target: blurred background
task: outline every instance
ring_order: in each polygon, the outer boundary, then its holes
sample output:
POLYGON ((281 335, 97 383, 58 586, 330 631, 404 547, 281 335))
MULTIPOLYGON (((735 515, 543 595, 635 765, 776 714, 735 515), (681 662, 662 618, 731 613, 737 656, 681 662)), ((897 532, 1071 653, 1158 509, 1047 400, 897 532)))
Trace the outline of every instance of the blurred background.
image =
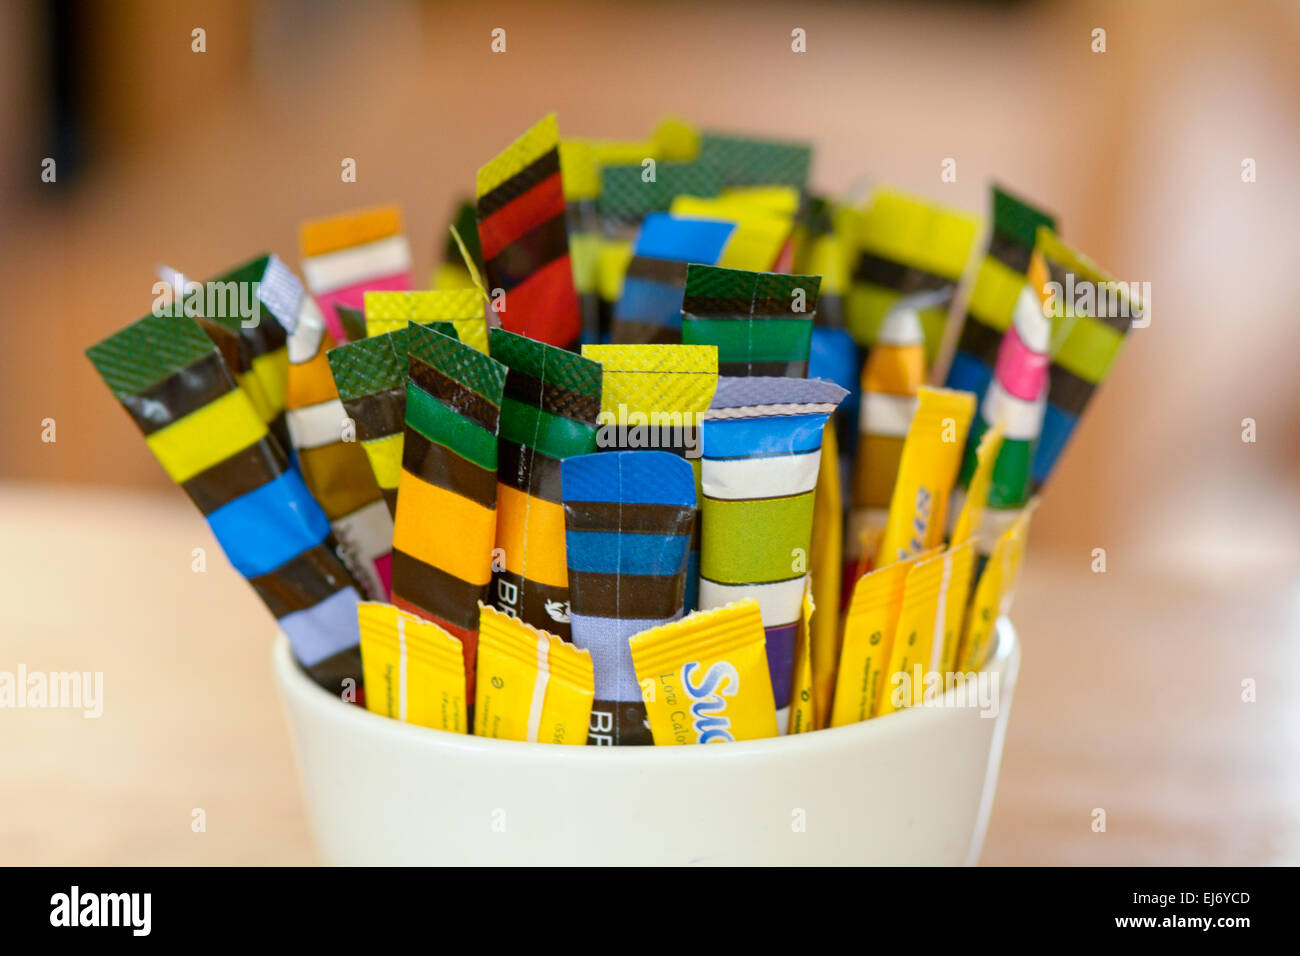
POLYGON ((1151 282, 1151 327, 1133 332, 1113 377, 1084 418, 1037 515, 1015 615, 1026 653, 984 863, 1300 863, 1300 494, 1300 381, 1296 369, 1300 236, 1300 4, 1290 2, 528 3, 158 2, 0 4, 0 311, 0 529, 0 669, 103 670, 107 703, 98 722, 60 711, 0 711, 0 863, 302 863, 313 860, 285 730, 265 659, 275 624, 223 560, 201 576, 190 571, 191 548, 214 546, 205 524, 168 480, 81 352, 149 309, 159 262, 203 277, 269 249, 296 265, 300 220, 388 200, 403 205, 418 278, 438 259, 454 199, 472 189, 474 170, 544 113, 556 111, 564 135, 639 139, 669 112, 700 127, 814 141, 813 188, 840 195, 864 177, 983 213, 991 177, 1057 212, 1065 238, 1124 280, 1151 282), (356 158, 357 182, 340 182, 342 158, 356 158), (490 52, 490 32, 506 29, 507 53, 490 52), (940 181, 941 160, 956 159, 957 182, 940 181), (791 53, 793 28, 806 30, 807 53, 791 53), (191 830, 192 809, 206 810, 207 832, 191 830), (1092 571, 1094 548, 1106 548, 1107 572, 1092 571), (56 160, 57 181, 41 181, 44 159, 56 160), (192 52, 194 28, 206 31, 206 52, 192 52), (1107 831, 1093 831, 1094 809, 1107 810, 1107 831), (1093 52, 1093 30, 1105 29, 1106 52, 1093 52), (1258 440, 1241 440, 1248 417, 1258 440))

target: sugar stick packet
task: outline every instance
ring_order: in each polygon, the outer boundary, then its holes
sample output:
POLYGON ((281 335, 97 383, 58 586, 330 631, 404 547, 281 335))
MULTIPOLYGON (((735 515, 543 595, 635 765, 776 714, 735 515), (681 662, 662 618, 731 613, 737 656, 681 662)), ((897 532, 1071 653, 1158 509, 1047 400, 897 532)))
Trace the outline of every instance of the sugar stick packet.
POLYGON ((1027 545, 1030 524, 1040 499, 1034 497, 1025 507, 1015 526, 1015 542, 1007 558, 1008 564, 1004 567, 999 604, 999 615, 1003 616, 1010 615, 1027 545))
POLYGON ((337 393, 347 416, 354 423, 355 436, 367 458, 390 515, 395 515, 403 445, 407 368, 406 329, 401 329, 388 334, 355 340, 328 350, 326 354, 337 393))
POLYGON ((995 380, 987 389, 974 424, 959 479, 962 485, 969 485, 978 463, 977 452, 983 433, 997 423, 1002 426, 1005 435, 992 466, 984 517, 988 530, 980 535, 979 554, 987 556, 998 537, 1008 527, 1030 497, 1033 455, 1041 430, 1048 392, 1048 355, 1052 333, 1051 322, 1043 308, 1038 291, 1045 279, 1047 269, 1041 256, 1034 253, 1029 266, 1029 279, 1023 287, 1015 308, 1013 322, 1003 337, 995 370, 995 380))
MULTIPOLYGON (((201 283, 186 283, 183 276, 168 269, 174 286, 172 315, 184 314, 206 320, 236 337, 238 357, 230 367, 237 383, 247 394, 275 437, 286 450, 290 445, 285 418, 285 395, 288 360, 287 337, 296 319, 294 288, 301 286, 286 265, 274 255, 264 254, 201 283)), ((167 310, 158 307, 164 302, 162 297, 155 302, 154 314, 165 314, 167 310)))
POLYGON ((393 292, 366 292, 364 298, 365 322, 368 336, 376 336, 402 328, 411 323, 426 324, 434 321, 449 323, 455 330, 455 338, 487 355, 487 327, 484 312, 486 297, 482 290, 476 287, 465 289, 393 292))
POLYGON ((792 685, 791 704, 787 733, 794 734, 808 732, 819 728, 817 708, 811 652, 812 634, 812 623, 815 618, 816 607, 812 594, 812 579, 805 592, 799 629, 796 642, 794 675, 792 685))
POLYGON ((654 339, 610 337, 614 313, 624 289, 624 279, 633 258, 634 246, 644 215, 644 203, 621 187, 638 182, 648 185, 657 181, 660 166, 668 164, 668 189, 654 188, 654 205, 658 208, 666 195, 675 185, 683 190, 681 194, 716 195, 715 177, 705 177, 697 182, 682 182, 683 178, 697 174, 680 169, 698 158, 700 136, 689 124, 670 118, 660 122, 649 139, 642 141, 584 141, 589 147, 599 173, 598 195, 595 202, 598 239, 595 269, 598 315, 598 335, 587 340, 592 343, 614 341, 640 342, 654 339), (610 192, 605 191, 606 173, 616 169, 610 192))
MULTIPOLYGON (((598 443, 601 448, 627 449, 652 448, 677 454, 688 460, 694 475, 697 500, 703 499, 700 484, 700 425, 714 395, 718 380, 716 347, 673 345, 584 345, 582 356, 601 363, 603 371, 602 402, 598 443)), ((700 545, 700 529, 697 523, 692 539, 686 579, 685 611, 698 608, 700 545)))
POLYGON ((994 463, 998 457, 1004 437, 1003 425, 999 422, 985 431, 976 444, 975 455, 975 465, 968 487, 964 493, 954 492, 953 502, 961 501, 950 539, 953 544, 963 543, 979 533, 988 497, 994 463))
POLYGON ((1055 227, 1055 218, 1050 214, 996 185, 991 185, 991 226, 978 268, 969 283, 970 293, 958 295, 958 301, 965 300, 965 316, 951 361, 946 370, 946 387, 973 392, 981 400, 991 381, 1002 338, 1011 324, 1015 304, 1026 281, 1026 274, 1039 226, 1055 227))
POLYGON ((565 459, 561 468, 573 643, 592 654, 596 687, 587 742, 594 745, 649 744, 653 742, 627 638, 682 616, 688 549, 696 511, 694 479, 689 465, 677 455, 655 451, 597 453, 565 459))
MULTIPOLYGON (((247 344, 241 340, 238 334, 222 325, 198 315, 196 321, 202 330, 216 348, 238 387, 246 393, 258 414, 265 419, 265 404, 259 385, 251 379, 251 361, 247 344)), ((288 448, 286 427, 285 441, 280 444, 282 448, 288 448)), ((279 435, 272 435, 273 439, 279 441, 279 435)))
POLYGON ((822 276, 810 345, 808 377, 827 379, 846 389, 849 393, 834 417, 841 448, 846 455, 852 455, 856 441, 856 424, 859 417, 861 356, 859 347, 846 327, 845 302, 849 286, 848 259, 848 237, 835 225, 836 211, 831 201, 820 197, 809 197, 803 213, 804 224, 798 230, 793 271, 797 273, 822 276))
POLYGON ((165 471, 186 492, 204 516, 231 563, 250 582, 290 640, 295 656, 320 685, 336 693, 361 681, 356 611, 358 584, 336 554, 329 523, 245 393, 236 386, 218 352, 193 318, 147 316, 88 349, 87 354, 105 383, 130 414, 165 471))
MULTIPOLYGON (((292 462, 292 448, 283 409, 273 418, 261 386, 253 374, 250 347, 237 332, 222 324, 199 315, 196 319, 199 326, 218 350, 223 361, 238 387, 245 392, 257 413, 267 422, 270 440, 276 442, 292 462)), ((168 312, 174 315, 184 314, 168 312)))
MULTIPOLYGON (((815 490, 810 559, 810 582, 806 602, 816 600, 817 613, 811 620, 808 651, 810 660, 815 709, 813 722, 818 729, 828 726, 829 712, 840 654, 840 597, 843 556, 843 513, 836 433, 832 420, 824 428, 821 458, 815 490)), ((802 665, 796 652, 796 670, 802 665)))
POLYGON ((798 195, 792 190, 783 190, 776 204, 765 203, 766 197, 727 195, 712 198, 683 195, 674 199, 668 212, 655 212, 645 217, 636 241, 635 254, 627 266, 621 297, 615 310, 611 336, 615 343, 680 342, 682 301, 689 262, 753 271, 773 269, 791 234, 798 195))
POLYGON ((853 581, 867 570, 888 520, 890 502, 898 476, 904 443, 917 406, 917 392, 925 380, 924 336, 919 309, 927 307, 935 293, 924 293, 914 296, 903 296, 890 306, 862 370, 861 383, 862 398, 847 537, 845 577, 846 597, 852 593, 853 581))
POLYGON ((567 235, 565 198, 561 179, 558 128, 554 114, 549 114, 477 172, 476 190, 479 234, 489 292, 503 328, 553 345, 575 349, 581 332, 581 313, 574 282, 567 235))
POLYGON ((328 518, 338 555, 360 585, 363 596, 380 600, 389 594, 389 553, 393 539, 393 521, 382 506, 381 494, 361 454, 352 445, 352 424, 334 391, 324 353, 333 342, 325 328, 320 311, 298 277, 277 256, 266 256, 241 269, 244 277, 256 274, 257 297, 288 334, 286 342, 269 352, 265 348, 279 341, 279 333, 272 333, 252 350, 265 355, 269 366, 259 377, 265 382, 264 392, 280 408, 291 457, 307 488, 328 518))
POLYGON ((802 378, 807 376, 810 343, 821 277, 758 272, 689 264, 682 306, 682 342, 688 345, 715 345, 718 349, 720 376, 776 376, 802 378))
POLYGON ((678 218, 735 222, 737 227, 724 246, 715 264, 723 267, 759 271, 789 271, 793 253, 792 239, 795 213, 798 207, 798 192, 791 188, 779 187, 774 190, 764 190, 757 192, 725 192, 716 198, 680 196, 670 205, 669 213, 678 218))
MULTIPOLYGON (((771 266, 765 267, 766 271, 789 273, 795 271, 793 267, 797 236, 795 228, 805 199, 800 190, 785 186, 746 186, 725 188, 718 202, 741 200, 782 218, 783 237, 771 266), (784 221, 788 221, 790 227, 784 228, 784 221)), ((743 267, 732 262, 722 263, 728 267, 743 267)), ((696 201, 685 197, 677 205, 696 201)))
POLYGON ((633 253, 626 267, 620 294, 612 311, 611 340, 618 344, 673 344, 681 341, 681 312, 688 262, 716 263, 721 259, 728 243, 740 227, 733 221, 679 217, 667 212, 656 212, 645 217, 635 241, 633 253))
POLYGON ((591 655, 557 636, 532 627, 514 617, 481 604, 474 734, 481 736, 531 742, 577 745, 586 744, 594 690, 594 673, 591 655))
POLYGON ((839 611, 847 607, 852 585, 843 564, 851 559, 854 570, 861 562, 861 547, 854 543, 851 556, 844 538, 845 512, 853 495, 846 499, 842 487, 857 446, 857 427, 860 416, 862 353, 845 326, 844 299, 848 289, 848 244, 843 230, 836 227, 837 211, 832 201, 819 197, 809 197, 802 208, 796 243, 794 272, 822 276, 810 342, 808 377, 829 380, 847 390, 846 396, 831 419, 824 444, 815 507, 811 571, 819 613, 815 619, 812 655, 817 699, 816 725, 826 727, 839 653, 839 611))
POLYGON ((943 692, 946 678, 942 669, 944 650, 955 646, 957 622, 965 608, 973 560, 972 544, 968 543, 918 561, 908 569, 885 681, 877 707, 877 714, 885 714, 932 699, 943 692))
POLYGON ((829 726, 837 727, 865 720, 877 715, 900 612, 905 583, 911 567, 919 560, 919 556, 877 568, 857 579, 847 614, 829 726))
POLYGON ((597 427, 601 406, 601 365, 587 358, 501 329, 490 330, 491 356, 507 367, 499 429, 496 547, 490 602, 497 608, 569 641, 570 637, 568 576, 565 558, 565 522, 561 488, 561 461, 597 451, 597 427))
MULTIPOLYGON (((404 444, 406 398, 408 371, 408 333, 404 327, 391 332, 355 340, 329 350, 327 356, 337 392, 348 417, 354 425, 356 438, 367 458, 390 514, 395 515, 404 444)), ((424 327, 456 339, 455 326, 446 322, 428 322, 424 327)))
POLYGON ((612 341, 620 343, 680 342, 680 306, 686 261, 717 261, 735 228, 733 223, 708 222, 674 217, 667 213, 673 201, 680 195, 711 197, 721 192, 721 178, 717 168, 696 162, 675 162, 648 157, 631 164, 608 165, 600 169, 599 210, 608 221, 623 223, 632 235, 638 223, 641 228, 625 270, 621 290, 612 310, 612 341))
POLYGON ((1131 328, 1149 324, 1150 292, 1143 283, 1144 302, 1134 283, 1117 283, 1109 273, 1065 243, 1052 231, 1040 226, 1034 251, 1045 262, 1047 277, 1040 289, 1044 310, 1052 317, 1053 333, 1050 350, 1049 389, 1040 436, 1034 455, 1030 490, 1036 494, 1050 476, 1079 419, 1098 388, 1109 375, 1131 328))
POLYGON ((673 343, 679 341, 681 304, 687 263, 715 264, 723 267, 758 271, 776 268, 780 254, 790 240, 799 195, 793 189, 779 188, 776 194, 678 195, 666 210, 647 214, 642 224, 614 312, 611 334, 614 343, 673 343))
POLYGON ((464 658, 460 642, 439 625, 385 603, 363 602, 358 605, 361 653, 367 688, 367 707, 371 712, 412 724, 455 733, 467 733, 464 658))
MULTIPOLYGON (((402 473, 402 452, 406 439, 407 329, 397 329, 378 336, 356 339, 326 352, 338 397, 355 427, 355 437, 364 452, 391 516, 398 512, 398 482, 402 473)), ((449 323, 424 323, 424 327, 455 339, 457 329, 449 323)))
POLYGON ((947 582, 941 594, 936 613, 935 630, 927 673, 943 673, 945 692, 957 678, 956 667, 964 632, 964 626, 970 601, 974 588, 976 569, 976 554, 973 540, 949 548, 944 554, 949 562, 945 569, 947 582))
POLYGON ((651 141, 626 143, 605 141, 583 141, 590 151, 598 171, 598 194, 595 202, 598 233, 594 277, 597 301, 597 326, 595 335, 588 337, 586 344, 610 342, 614 313, 625 287, 625 278, 642 223, 640 215, 603 193, 604 169, 622 167, 639 171, 644 169, 646 160, 658 161, 661 157, 651 141))
POLYGON ((375 600, 387 600, 391 589, 391 544, 394 524, 365 452, 355 439, 355 424, 344 408, 334 382, 327 355, 335 343, 314 300, 286 269, 279 295, 295 316, 288 342, 289 361, 285 399, 288 430, 302 479, 329 519, 340 554, 362 586, 364 595, 375 600))
POLYGON ((752 377, 721 378, 703 425, 700 606, 705 610, 752 597, 759 601, 766 633, 766 645, 780 728, 785 730, 791 693, 795 640, 808 565, 814 503, 824 425, 846 392, 834 384, 818 380, 752 377))
POLYGON ((339 305, 362 309, 364 292, 368 290, 409 290, 412 286, 410 248, 403 230, 400 209, 393 204, 305 222, 300 229, 301 263, 307 286, 319 305, 330 334, 339 344, 349 339, 336 310, 339 305))
POLYGON ((1016 579, 1022 559, 1033 509, 1032 501, 998 538, 988 560, 979 576, 965 619, 962 640, 957 654, 955 670, 962 672, 976 672, 983 668, 995 644, 996 619, 1010 612, 1016 579))
POLYGON ((391 519, 382 504, 382 495, 362 450, 355 446, 352 423, 343 409, 329 369, 327 353, 335 343, 314 300, 297 285, 297 316, 289 340, 289 366, 286 381, 286 414, 292 450, 306 484, 331 520, 342 547, 342 555, 362 582, 368 597, 381 600, 387 598, 387 558, 392 531, 391 519))
POLYGON ((655 745, 712 744, 777 736, 777 729, 771 683, 764 648, 764 632, 757 600, 747 600, 712 610, 698 611, 680 620, 648 629, 628 639, 655 745))
POLYGON ((600 247, 600 226, 597 209, 597 202, 601 192, 601 168, 595 148, 588 142, 566 139, 559 144, 562 189, 565 202, 566 228, 573 278, 581 319, 581 341, 586 342, 600 342, 598 279, 600 247))
POLYGON ((845 296, 848 290, 850 248, 847 230, 837 229, 837 221, 848 222, 843 211, 832 198, 819 195, 803 196, 795 222, 794 237, 795 241, 794 260, 795 271, 803 274, 820 275, 822 280, 816 326, 830 328, 844 328, 845 296))
POLYGON ((496 527, 497 473, 497 438, 506 367, 467 345, 427 327, 416 324, 408 326, 408 370, 404 444, 393 541, 393 604, 437 623, 463 643, 468 704, 472 706, 480 601, 487 597, 496 527))
POLYGON ((974 395, 963 392, 923 387, 918 390, 918 403, 904 445, 885 530, 874 560, 874 566, 878 567, 928 551, 942 542, 949 502, 961 463, 962 452, 975 410, 974 395))
MULTIPOLYGON (((900 296, 941 290, 954 291, 973 250, 979 223, 977 217, 892 190, 879 190, 873 195, 867 207, 857 213, 854 234, 856 252, 847 307, 848 326, 859 343, 867 349, 873 345, 887 309, 900 296)), ((926 347, 926 364, 932 365, 944 336, 948 309, 933 306, 920 312, 926 347)))

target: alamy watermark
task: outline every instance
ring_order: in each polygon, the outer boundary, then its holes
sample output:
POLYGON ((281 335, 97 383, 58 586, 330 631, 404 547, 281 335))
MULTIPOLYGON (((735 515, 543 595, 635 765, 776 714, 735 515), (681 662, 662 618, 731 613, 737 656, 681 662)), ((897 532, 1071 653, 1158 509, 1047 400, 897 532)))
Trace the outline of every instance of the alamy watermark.
POLYGON ((1064 282, 1050 281, 1044 284, 1043 310, 1051 317, 1060 318, 1071 312, 1074 316, 1132 319, 1131 328, 1144 328, 1150 325, 1151 311, 1151 283, 1111 281, 1100 283, 1085 279, 1077 279, 1073 273, 1065 273, 1064 282))
POLYGON ((86 719, 97 719, 103 715, 103 672, 56 672, 28 671, 25 664, 19 663, 16 672, 0 671, 0 709, 81 709, 86 719))
POLYGON ((49 918, 50 926, 58 928, 129 928, 134 936, 148 936, 151 931, 151 912, 152 894, 148 892, 95 893, 82 891, 78 885, 72 885, 67 893, 54 893, 50 899, 51 912, 49 918))
POLYGON ((169 280, 159 280, 152 285, 153 302, 152 313, 155 317, 237 318, 243 328, 255 328, 260 322, 260 281, 209 281, 205 283, 187 280, 177 272, 169 280))
POLYGON ((911 672, 897 671, 890 679, 891 702, 897 710, 915 701, 915 688, 919 688, 922 707, 977 708, 983 718, 997 718, 1000 707, 1000 691, 999 674, 991 671, 967 672, 945 672, 934 670, 923 671, 920 664, 915 664, 911 672))
POLYGON ((603 409, 598 416, 597 446, 602 449, 682 449, 687 459, 699 458, 701 454, 700 425, 704 417, 704 412, 653 412, 629 411, 625 404, 619 404, 616 411, 603 409))

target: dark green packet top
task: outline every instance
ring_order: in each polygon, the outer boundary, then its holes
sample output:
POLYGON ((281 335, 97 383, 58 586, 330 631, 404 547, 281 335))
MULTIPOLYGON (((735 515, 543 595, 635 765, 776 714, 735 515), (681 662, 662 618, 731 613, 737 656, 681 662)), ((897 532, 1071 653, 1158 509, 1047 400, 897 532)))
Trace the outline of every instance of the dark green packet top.
MULTIPOLYGON (((357 439, 366 453, 390 513, 396 515, 397 491, 403 454, 408 367, 409 326, 385 334, 359 339, 329 350, 327 356, 340 399, 348 416, 355 423, 357 439)), ((454 339, 458 336, 451 322, 433 322, 424 326, 454 339)))
POLYGON ((601 172, 601 192, 596 204, 600 214, 626 220, 638 221, 651 212, 667 211, 677 196, 717 197, 723 188, 722 170, 715 164, 697 161, 687 162, 660 161, 656 164, 654 178, 647 182, 645 169, 640 165, 616 165, 603 168, 601 172))
POLYGON ((682 344, 717 346, 720 377, 769 376, 807 378, 811 339, 821 277, 754 272, 691 263, 688 267, 682 311, 682 344))

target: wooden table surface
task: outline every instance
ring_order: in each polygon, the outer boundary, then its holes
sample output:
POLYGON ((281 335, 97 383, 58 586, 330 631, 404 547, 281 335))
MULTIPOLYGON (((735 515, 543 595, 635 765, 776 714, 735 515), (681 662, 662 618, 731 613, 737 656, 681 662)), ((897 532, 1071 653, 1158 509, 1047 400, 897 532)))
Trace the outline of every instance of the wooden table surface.
MULTIPOLYGON (((103 671, 103 715, 95 720, 67 710, 0 710, 0 864, 300 864, 314 861, 286 725, 268 666, 274 623, 222 556, 206 526, 179 492, 147 493, 0 484, 0 527, 4 528, 0 671, 103 671), (194 572, 194 548, 206 549, 207 571, 194 572), (206 831, 193 832, 194 810, 204 810, 206 831)), ((1293 678, 1300 660, 1295 637, 1300 600, 1294 573, 1247 568, 1191 576, 1142 568, 1093 574, 1089 554, 1072 558, 1032 545, 1014 617, 1025 651, 983 863, 989 864, 1300 864, 1300 693, 1293 678), (1242 702, 1242 680, 1256 681, 1257 703, 1242 702), (1107 830, 1093 833, 1094 809, 1106 810, 1107 830)))

